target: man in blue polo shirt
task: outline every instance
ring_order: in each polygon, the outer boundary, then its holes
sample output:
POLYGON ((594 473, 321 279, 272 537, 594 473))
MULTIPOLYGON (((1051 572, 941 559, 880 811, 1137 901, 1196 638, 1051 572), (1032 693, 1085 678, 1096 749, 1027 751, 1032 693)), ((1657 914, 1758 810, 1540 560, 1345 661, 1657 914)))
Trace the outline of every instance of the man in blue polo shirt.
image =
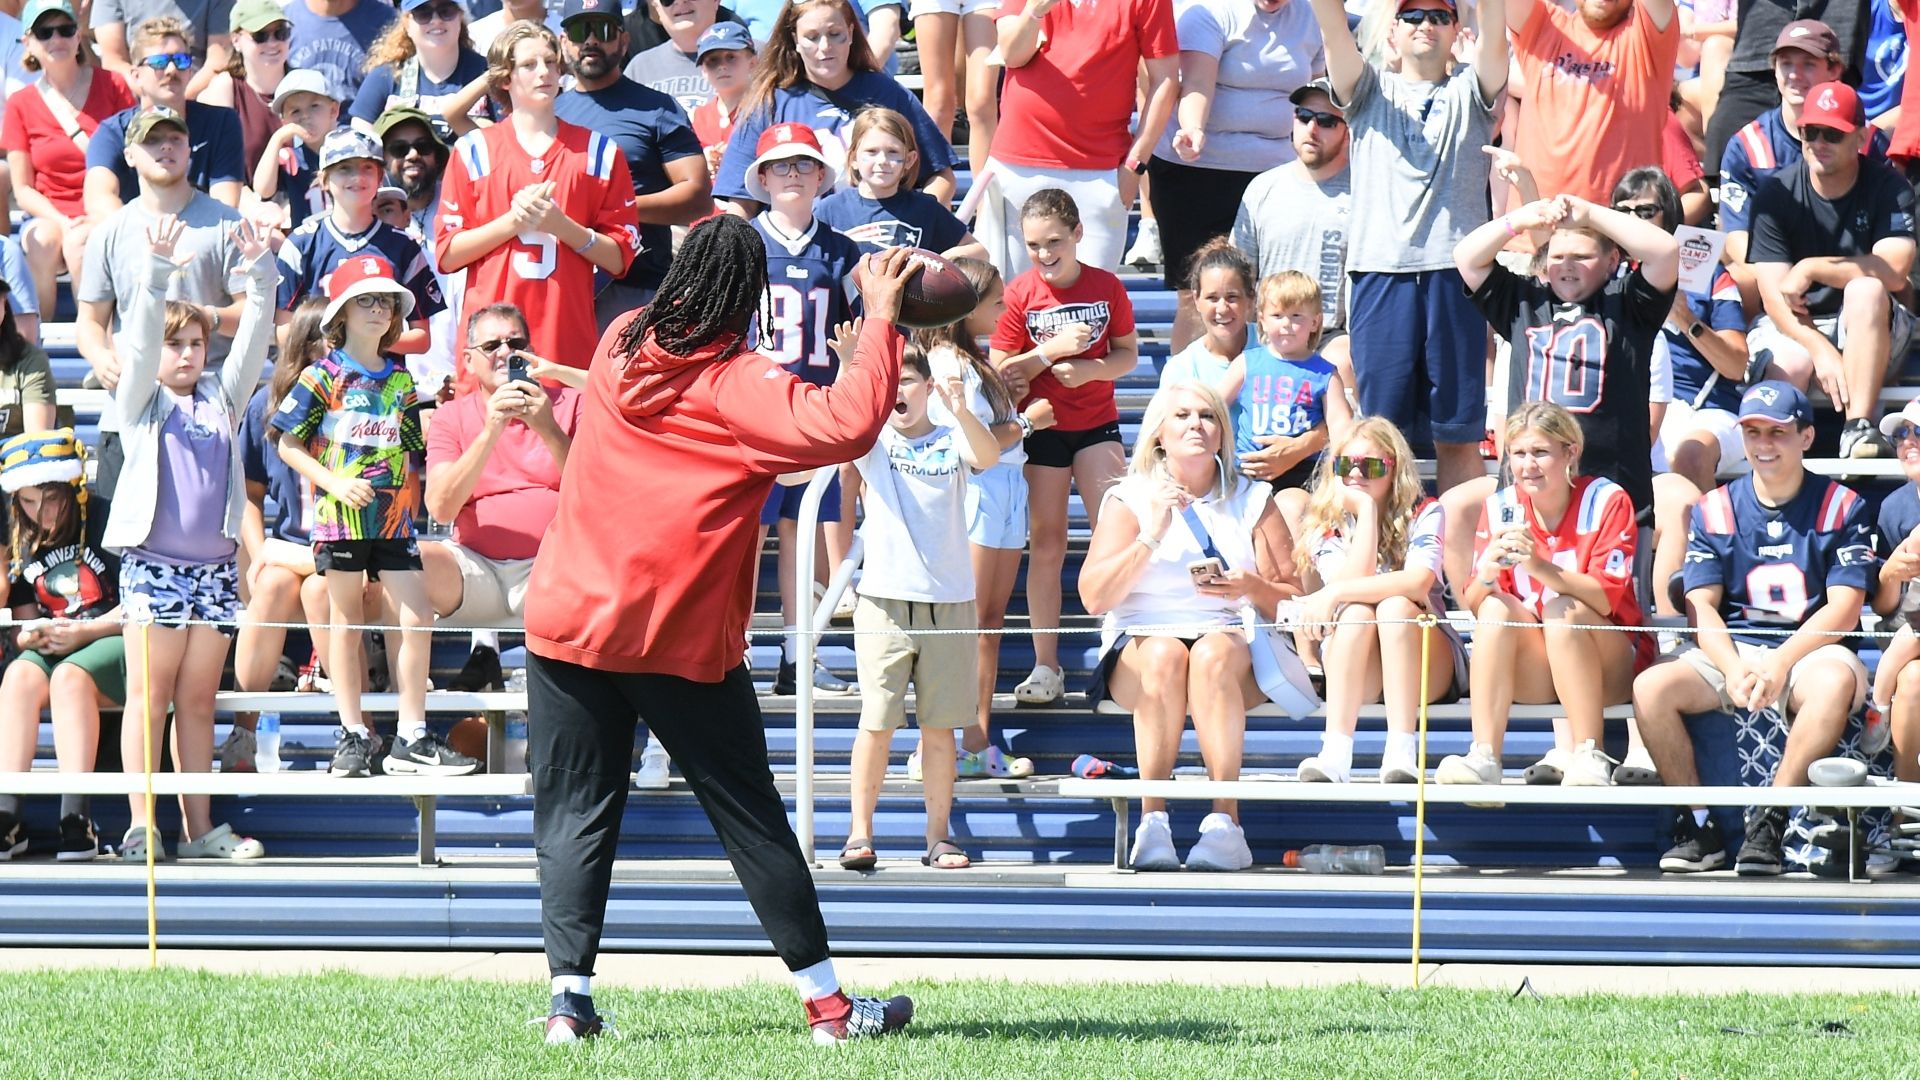
POLYGON ((188 183, 226 205, 237 208, 246 176, 241 131, 237 115, 232 109, 187 101, 186 92, 194 65, 186 26, 169 16, 145 20, 135 32, 132 46, 135 58, 131 86, 139 98, 139 105, 103 120, 87 144, 87 171, 84 183, 84 201, 87 217, 94 222, 105 220, 138 190, 138 176, 125 157, 127 131, 139 109, 161 106, 182 115, 191 131, 188 183))
POLYGON ((559 119, 611 136, 626 156, 634 185, 639 226, 639 252, 625 277, 602 288, 596 299, 596 318, 602 331, 619 315, 648 303, 663 278, 671 258, 671 226, 688 224, 712 211, 711 188, 705 158, 685 112, 671 96, 624 77, 620 65, 628 44, 617 0, 566 0, 561 13, 565 59, 574 79, 574 89, 560 95, 555 110, 559 119))

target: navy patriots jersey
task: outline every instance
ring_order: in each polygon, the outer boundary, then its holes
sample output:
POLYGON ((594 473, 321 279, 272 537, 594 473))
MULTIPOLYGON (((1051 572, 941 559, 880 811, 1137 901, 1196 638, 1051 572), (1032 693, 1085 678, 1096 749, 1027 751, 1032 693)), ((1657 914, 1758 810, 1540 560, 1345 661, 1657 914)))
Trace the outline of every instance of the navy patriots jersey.
POLYGON ((816 219, 803 235, 788 243, 762 214, 752 221, 767 247, 768 299, 758 322, 758 352, 777 361, 802 379, 818 385, 830 385, 837 374, 838 360, 828 344, 838 324, 851 318, 852 272, 861 255, 859 245, 816 219))
POLYGON ((1864 499, 1835 481, 1806 472, 1799 494, 1779 508, 1762 505, 1754 491, 1751 476, 1743 476, 1706 494, 1692 510, 1683 576, 1685 590, 1723 586, 1720 612, 1736 640, 1772 647, 1783 638, 1741 630, 1794 631, 1827 602, 1826 590, 1834 585, 1872 590, 1874 573, 1873 526, 1864 499))
POLYGON ((281 309, 292 310, 307 294, 326 296, 329 277, 335 268, 350 258, 370 250, 382 256, 393 266, 397 280, 413 294, 414 306, 408 322, 424 321, 446 309, 433 269, 418 243, 405 233, 377 219, 369 230, 351 236, 336 228, 329 213, 311 217, 288 235, 278 254, 280 269, 278 300, 281 309))

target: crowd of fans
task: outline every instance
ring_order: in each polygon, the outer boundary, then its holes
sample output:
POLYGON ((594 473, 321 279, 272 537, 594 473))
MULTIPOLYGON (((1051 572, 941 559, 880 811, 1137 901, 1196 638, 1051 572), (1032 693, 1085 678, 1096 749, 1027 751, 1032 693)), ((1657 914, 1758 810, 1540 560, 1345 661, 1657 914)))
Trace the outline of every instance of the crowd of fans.
MULTIPOLYGON (((1382 781, 1413 779, 1419 699, 1471 698, 1473 745, 1435 770, 1439 783, 1495 784, 1510 705, 1557 702, 1567 715, 1530 782, 1692 782, 1685 713, 1778 708, 1793 724, 1775 783, 1797 783, 1864 707, 1867 743, 1896 747, 1900 778, 1920 781, 1920 666, 1906 584, 1920 575, 1920 412, 1882 409, 1914 335, 1916 115, 1902 109, 1913 0, 1577 0, 1003 0, 753 0, 508 0, 30 0, 15 14, 0 0, 7 208, 0 382, 0 486, 7 492, 15 658, 0 684, 0 773, 27 768, 47 708, 62 770, 95 768, 104 709, 124 708, 118 757, 131 769, 170 713, 176 769, 249 768, 253 718, 212 747, 213 700, 229 658, 240 690, 329 685, 341 703, 333 775, 464 774, 480 766, 427 726, 428 629, 437 619, 474 631, 459 689, 501 685, 498 629, 518 626, 535 554, 552 517, 601 331, 654 297, 685 228, 718 213, 751 218, 769 281, 753 347, 807 382, 828 386, 858 334, 860 257, 901 244, 944 252, 974 282, 980 305, 954 326, 916 332, 894 420, 872 451, 840 467, 826 502, 828 560, 864 525, 857 686, 829 670, 797 671, 795 596, 823 573, 793 564, 801 476, 786 476, 761 518, 775 542, 785 640, 772 688, 863 695, 849 867, 871 866, 873 800, 911 683, 927 713, 908 772, 928 785, 928 866, 967 866, 945 823, 954 777, 1030 775, 990 729, 1002 626, 1023 553, 1036 663, 1014 691, 1022 704, 1055 704, 1067 690, 1056 630, 1068 587, 1104 622, 1095 690, 1134 714, 1142 776, 1169 776, 1189 715, 1210 776, 1238 776, 1247 709, 1322 671, 1326 729, 1300 780, 1349 782, 1362 705, 1386 705, 1382 781), (1177 299, 1170 357, 1129 456, 1113 389, 1142 354, 1122 264, 1159 265, 1177 299), (64 427, 39 333, 65 278, 80 352, 109 401, 90 450, 64 427), (1840 459, 1896 458, 1911 482, 1872 515, 1854 490, 1804 470, 1817 430, 1836 427, 1840 459), (398 627, 386 656, 401 721, 384 739, 361 711, 368 621, 398 627), (1872 689, 1851 637, 1867 604, 1902 628, 1872 689), (1424 653, 1414 619, 1460 608, 1475 620, 1473 654, 1450 628, 1424 653), (1066 574, 1070 494, 1078 491, 1094 535, 1077 583, 1066 574), (1603 709, 1633 702, 1626 760, 1604 753, 1603 709), (1687 616, 1699 632, 1660 652, 1643 628, 1650 615, 1687 616), (908 30, 922 74, 918 96, 894 76, 908 30), (289 620, 314 626, 310 656, 284 657, 289 620), (1293 611, 1293 640, 1253 631, 1293 611), (975 188, 954 205, 963 160, 975 188)), ((263 850, 184 797, 181 857, 256 858, 263 850)), ((1188 867, 1234 871, 1252 861, 1230 801, 1204 819, 1188 867)), ((1723 866, 1726 843, 1702 810, 1677 812, 1669 870, 1723 866)), ((1137 868, 1180 866, 1164 804, 1150 804, 1134 843, 1137 868)), ((1778 872, 1782 820, 1751 815, 1739 868, 1778 872)), ((61 858, 99 850, 84 798, 61 801, 61 858)), ((17 799, 0 795, 0 858, 24 846, 17 799)), ((122 854, 159 844, 137 799, 122 854)), ((665 785, 667 754, 650 743, 638 782, 665 785)))

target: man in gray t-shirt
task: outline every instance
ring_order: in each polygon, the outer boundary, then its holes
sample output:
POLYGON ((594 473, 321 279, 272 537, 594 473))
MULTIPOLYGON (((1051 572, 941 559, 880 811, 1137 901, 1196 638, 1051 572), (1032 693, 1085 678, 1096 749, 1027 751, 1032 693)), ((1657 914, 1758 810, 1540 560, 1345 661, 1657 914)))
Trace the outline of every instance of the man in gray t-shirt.
POLYGON ((1453 261, 1453 246, 1487 219, 1489 161, 1480 148, 1492 139, 1494 113, 1507 84, 1508 63, 1505 0, 1479 0, 1478 58, 1474 65, 1455 64, 1454 50, 1461 28, 1454 0, 1399 0, 1389 31, 1391 51, 1401 59, 1398 72, 1375 69, 1361 57, 1340 0, 1311 0, 1323 34, 1333 102, 1343 108, 1351 130, 1352 202, 1365 210, 1353 217, 1348 240, 1348 316, 1361 410, 1396 422, 1417 444, 1432 440, 1438 467, 1437 486, 1443 491, 1485 470, 1477 449, 1485 430, 1485 321, 1469 302, 1453 261))
POLYGON ((1327 83, 1321 78, 1295 90, 1289 99, 1295 112, 1291 137, 1296 159, 1261 173, 1249 185, 1242 198, 1233 228, 1233 242, 1254 260, 1260 279, 1285 270, 1295 270, 1314 278, 1322 289, 1323 331, 1322 355, 1341 364, 1327 348, 1345 327, 1345 269, 1350 201, 1348 128, 1339 110, 1332 104, 1327 83))
POLYGON ((638 0, 642 4, 651 4, 655 21, 666 33, 668 40, 638 52, 623 69, 626 77, 640 84, 674 97, 689 116, 713 97, 713 92, 696 63, 699 38, 717 21, 719 0, 683 0, 665 4, 657 0, 638 0))
MULTIPOLYGON (((240 259, 232 231, 241 218, 236 211, 192 187, 187 180, 190 151, 184 120, 171 110, 153 106, 138 113, 128 130, 126 155, 139 177, 140 193, 94 229, 88 241, 77 293, 76 334, 80 351, 103 388, 116 390, 122 365, 112 337, 144 282, 149 250, 148 228, 163 215, 174 214, 187 226, 174 251, 182 267, 169 286, 168 297, 212 308, 217 332, 208 345, 208 368, 224 360, 240 315, 240 301, 229 279, 240 259)), ((117 427, 111 407, 102 414, 99 476, 96 486, 102 495, 111 499, 120 463, 117 427)))

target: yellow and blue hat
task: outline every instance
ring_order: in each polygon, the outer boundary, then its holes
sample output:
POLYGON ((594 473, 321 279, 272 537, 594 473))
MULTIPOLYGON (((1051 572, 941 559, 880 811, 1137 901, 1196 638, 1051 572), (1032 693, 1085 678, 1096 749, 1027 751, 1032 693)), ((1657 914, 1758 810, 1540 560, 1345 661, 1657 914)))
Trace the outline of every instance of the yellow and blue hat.
POLYGON ((27 487, 63 482, 81 486, 84 481, 84 450, 71 428, 49 431, 25 432, 0 442, 0 490, 10 495, 27 487))

